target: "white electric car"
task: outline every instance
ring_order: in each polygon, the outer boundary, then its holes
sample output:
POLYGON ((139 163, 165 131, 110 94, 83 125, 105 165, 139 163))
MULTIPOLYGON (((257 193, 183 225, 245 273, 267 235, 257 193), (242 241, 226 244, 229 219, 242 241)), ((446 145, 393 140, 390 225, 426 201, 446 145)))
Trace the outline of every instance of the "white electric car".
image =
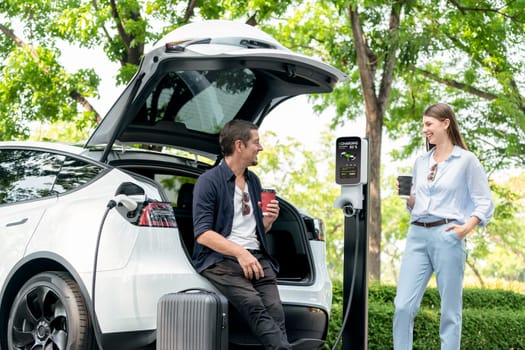
MULTIPOLYGON (((165 294, 192 288, 214 290, 213 286, 194 270, 190 258, 193 247, 191 208, 193 185, 200 174, 220 161, 218 134, 223 125, 234 118, 249 119, 259 126, 276 105, 298 94, 331 92, 337 82, 347 79, 341 72, 317 60, 291 52, 265 33, 247 25, 225 21, 210 21, 182 26, 164 38, 144 57, 137 73, 84 146, 73 146, 56 143, 0 142, 0 350, 43 349, 116 349, 155 349, 158 300, 165 294)), ((278 280, 290 340, 299 349, 317 349, 326 339, 332 295, 325 259, 325 246, 315 220, 280 197, 281 214, 269 234, 270 252, 282 265, 278 280)), ((257 341, 232 310, 229 321, 229 337, 232 349, 257 345, 257 341)))

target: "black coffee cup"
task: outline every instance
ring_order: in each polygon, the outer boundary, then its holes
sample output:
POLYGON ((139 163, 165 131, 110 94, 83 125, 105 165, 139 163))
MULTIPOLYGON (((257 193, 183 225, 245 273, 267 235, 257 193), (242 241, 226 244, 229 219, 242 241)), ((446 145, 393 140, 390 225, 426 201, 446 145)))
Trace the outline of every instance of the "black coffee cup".
POLYGON ((403 176, 398 176, 398 185, 399 183, 398 195, 403 198, 408 198, 410 195, 410 193, 412 185, 412 176, 411 176, 401 175, 403 176))

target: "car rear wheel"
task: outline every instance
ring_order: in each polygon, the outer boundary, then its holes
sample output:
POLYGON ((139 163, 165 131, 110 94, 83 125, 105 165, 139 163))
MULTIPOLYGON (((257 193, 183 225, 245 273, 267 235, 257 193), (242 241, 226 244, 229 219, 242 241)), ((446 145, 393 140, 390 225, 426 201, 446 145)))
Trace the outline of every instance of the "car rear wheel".
POLYGON ((60 272, 44 272, 33 277, 25 283, 18 293, 10 310, 8 325, 8 350, 40 349, 69 350, 90 350, 91 336, 91 329, 86 307, 77 284, 68 273, 60 272))

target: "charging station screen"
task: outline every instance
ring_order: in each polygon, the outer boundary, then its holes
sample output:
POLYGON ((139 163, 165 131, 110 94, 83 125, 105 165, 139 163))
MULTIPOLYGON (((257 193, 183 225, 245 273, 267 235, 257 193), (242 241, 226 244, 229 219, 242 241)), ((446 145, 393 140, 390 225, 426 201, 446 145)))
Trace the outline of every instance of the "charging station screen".
POLYGON ((339 137, 336 142, 336 182, 339 184, 356 184, 360 183, 361 150, 361 138, 357 137, 339 137))

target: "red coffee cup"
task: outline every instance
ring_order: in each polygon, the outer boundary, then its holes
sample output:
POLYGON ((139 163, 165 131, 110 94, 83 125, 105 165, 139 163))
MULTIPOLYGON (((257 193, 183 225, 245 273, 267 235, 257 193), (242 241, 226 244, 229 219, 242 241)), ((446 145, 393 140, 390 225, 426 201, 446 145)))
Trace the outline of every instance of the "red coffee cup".
POLYGON ((273 189, 263 189, 261 193, 261 208, 264 216, 267 210, 267 206, 270 201, 276 199, 276 191, 273 189))

